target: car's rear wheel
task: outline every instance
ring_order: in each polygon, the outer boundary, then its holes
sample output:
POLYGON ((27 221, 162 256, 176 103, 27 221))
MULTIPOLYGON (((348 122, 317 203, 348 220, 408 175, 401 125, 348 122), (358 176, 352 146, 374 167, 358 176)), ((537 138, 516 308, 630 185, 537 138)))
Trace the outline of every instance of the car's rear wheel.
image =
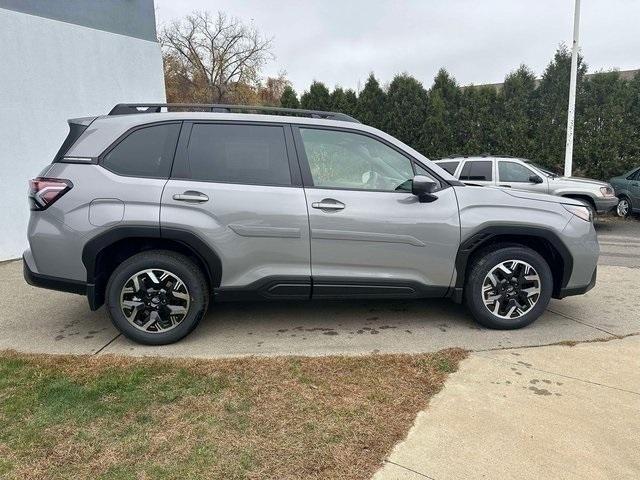
POLYGON ((180 340, 195 328, 206 312, 209 296, 206 281, 203 274, 196 264, 187 257, 170 251, 157 250, 140 253, 127 259, 115 269, 108 282, 106 292, 106 305, 113 323, 126 337, 139 343, 154 345, 168 344, 180 340))
POLYGON ((623 196, 624 197, 620 197, 619 202, 616 209, 616 212, 619 217, 626 218, 630 215, 631 209, 631 204, 628 198, 623 196))
POLYGON ((521 328, 535 321, 545 310, 550 300, 553 288, 553 278, 550 267, 541 255, 532 249, 518 245, 504 245, 480 252, 473 260, 465 289, 465 299, 467 306, 477 321, 488 328, 501 329, 514 329, 521 328))

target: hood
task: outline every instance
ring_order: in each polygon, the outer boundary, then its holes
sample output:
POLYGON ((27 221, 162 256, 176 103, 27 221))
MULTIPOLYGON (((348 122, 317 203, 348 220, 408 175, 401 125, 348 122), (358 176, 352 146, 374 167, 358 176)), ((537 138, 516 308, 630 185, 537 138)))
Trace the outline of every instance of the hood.
POLYGON ((558 204, 563 204, 580 206, 584 206, 583 202, 579 200, 565 197, 561 197, 553 195, 517 190, 513 190, 504 188, 500 188, 500 190, 509 195, 517 198, 540 201, 558 204))
POLYGON ((588 185, 601 187, 602 186, 608 186, 608 183, 601 181, 587 178, 575 177, 566 177, 550 177, 549 182, 564 184, 588 184, 588 185))

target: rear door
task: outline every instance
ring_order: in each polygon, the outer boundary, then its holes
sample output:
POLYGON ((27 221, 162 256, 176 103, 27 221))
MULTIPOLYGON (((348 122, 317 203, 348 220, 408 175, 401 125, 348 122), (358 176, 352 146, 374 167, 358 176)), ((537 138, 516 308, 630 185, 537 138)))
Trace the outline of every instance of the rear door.
POLYGON ((241 122, 184 122, 171 175, 162 195, 161 220, 163 234, 169 229, 188 230, 204 240, 220 259, 222 268, 221 292, 239 290, 255 291, 264 295, 308 298, 310 291, 310 269, 309 230, 306 204, 289 126, 281 124, 241 122))
POLYGON ((378 296, 437 296, 445 293, 451 281, 460 232, 457 202, 453 188, 443 184, 433 203, 420 203, 417 197, 411 194, 411 181, 415 172, 426 174, 437 180, 435 175, 419 165, 396 147, 374 136, 355 130, 300 126, 293 129, 300 158, 310 220, 313 297, 378 296))
POLYGON ((507 160, 498 160, 498 186, 507 187, 539 193, 548 193, 548 181, 546 177, 540 175, 521 163, 507 160), (532 177, 536 177, 543 181, 537 183, 532 181, 532 177))
POLYGON ((486 186, 495 184, 494 161, 489 159, 487 160, 466 160, 461 169, 459 175, 459 180, 465 183, 465 184, 486 186))

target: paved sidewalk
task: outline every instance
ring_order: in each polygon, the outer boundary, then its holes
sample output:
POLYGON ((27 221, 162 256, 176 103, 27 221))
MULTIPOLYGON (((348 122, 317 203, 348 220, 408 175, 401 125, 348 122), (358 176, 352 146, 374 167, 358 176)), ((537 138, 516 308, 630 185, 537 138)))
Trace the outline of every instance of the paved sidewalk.
POLYGON ((443 391, 433 399, 428 409, 420 413, 406 440, 397 445, 386 463, 374 476, 374 480, 391 480, 536 479, 640 479, 640 335, 623 339, 566 346, 550 346, 475 353, 462 363, 460 370, 449 378, 443 391))

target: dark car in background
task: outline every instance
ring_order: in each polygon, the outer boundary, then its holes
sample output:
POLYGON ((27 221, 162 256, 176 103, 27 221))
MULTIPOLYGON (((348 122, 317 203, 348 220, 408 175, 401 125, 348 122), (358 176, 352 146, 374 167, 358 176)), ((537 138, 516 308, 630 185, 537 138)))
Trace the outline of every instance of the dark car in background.
POLYGON ((616 211, 619 217, 628 217, 632 213, 640 213, 640 166, 635 168, 619 176, 610 179, 610 183, 614 187, 616 196, 620 199, 616 211))

